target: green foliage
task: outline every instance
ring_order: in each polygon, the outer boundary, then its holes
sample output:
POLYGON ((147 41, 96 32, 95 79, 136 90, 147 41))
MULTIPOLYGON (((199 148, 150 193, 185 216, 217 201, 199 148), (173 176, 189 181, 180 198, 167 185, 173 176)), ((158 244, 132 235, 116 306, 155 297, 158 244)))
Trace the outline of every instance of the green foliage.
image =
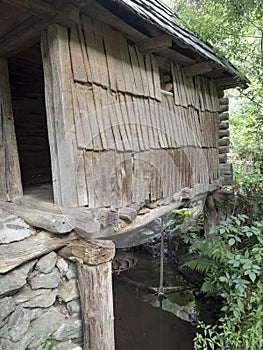
POLYGON ((245 164, 235 165, 234 169, 235 181, 235 188, 236 197, 235 214, 241 214, 245 213, 250 217, 250 221, 254 221, 263 216, 263 179, 262 170, 258 167, 261 165, 261 161, 256 167, 251 167, 251 165, 249 170, 245 164))
POLYGON ((244 215, 230 217, 212 230, 208 239, 192 243, 195 251, 200 257, 186 263, 185 265, 198 271, 204 273, 204 282, 201 289, 209 295, 220 296, 223 302, 222 310, 222 316, 216 326, 200 324, 202 331, 196 335, 195 342, 195 349, 213 349, 218 348, 235 350, 254 350, 261 349, 263 345, 263 339, 262 335, 263 325, 263 273, 261 268, 263 259, 263 221, 257 221, 247 226, 248 217, 244 215))
POLYGON ((169 227, 173 229, 169 236, 170 243, 172 244, 173 241, 176 240, 176 246, 178 247, 180 239, 184 244, 190 245, 198 239, 200 231, 203 227, 204 219, 202 204, 201 202, 195 204, 194 208, 184 208, 178 209, 171 211, 176 215, 169 223, 169 227))
POLYGON ((47 339, 46 338, 45 342, 42 347, 43 349, 50 350, 54 349, 56 345, 56 340, 54 338, 54 333, 51 333, 47 339))

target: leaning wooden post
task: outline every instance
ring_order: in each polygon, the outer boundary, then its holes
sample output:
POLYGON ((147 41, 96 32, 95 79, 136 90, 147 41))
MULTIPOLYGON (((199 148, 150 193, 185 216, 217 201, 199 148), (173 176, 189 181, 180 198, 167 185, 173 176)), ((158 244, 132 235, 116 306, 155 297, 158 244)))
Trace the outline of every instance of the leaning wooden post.
POLYGON ((80 295, 83 325, 84 350, 115 350, 114 337, 114 325, 113 304, 112 285, 111 262, 115 254, 115 245, 110 241, 101 241, 97 240, 91 241, 78 240, 71 243, 66 247, 59 251, 59 255, 76 262, 78 269, 78 282, 80 295))

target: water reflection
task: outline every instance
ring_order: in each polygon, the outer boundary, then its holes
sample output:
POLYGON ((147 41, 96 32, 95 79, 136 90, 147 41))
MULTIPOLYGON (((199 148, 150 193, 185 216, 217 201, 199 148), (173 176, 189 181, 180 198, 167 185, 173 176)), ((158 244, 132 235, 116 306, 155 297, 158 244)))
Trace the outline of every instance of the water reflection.
MULTIPOLYGON (((152 306, 150 303, 145 301, 145 296, 150 297, 148 292, 136 289, 134 286, 123 282, 114 276, 114 293, 115 325, 116 350, 193 350, 193 339, 195 335, 195 327, 188 322, 182 320, 171 313, 152 306)), ((153 286, 158 286, 158 261, 153 261, 138 259, 138 266, 130 272, 123 272, 128 278, 153 286)), ((168 272, 169 278, 171 279, 171 271, 168 272)), ((173 278, 176 279, 175 273, 173 278)))

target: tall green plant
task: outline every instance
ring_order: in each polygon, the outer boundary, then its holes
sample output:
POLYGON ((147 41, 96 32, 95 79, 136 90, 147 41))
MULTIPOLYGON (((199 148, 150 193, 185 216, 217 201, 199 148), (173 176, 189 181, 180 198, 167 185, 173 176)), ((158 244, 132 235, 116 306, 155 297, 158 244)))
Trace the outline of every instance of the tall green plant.
POLYGON ((211 296, 220 296, 222 299, 221 317, 217 325, 213 326, 202 323, 199 325, 203 332, 198 333, 195 339, 195 349, 213 349, 218 348, 228 350, 258 350, 263 348, 263 272, 261 267, 263 260, 263 221, 253 222, 249 227, 246 223, 248 218, 244 215, 229 218, 211 231, 211 236, 205 240, 194 242, 192 247, 200 257, 188 262, 185 265, 204 274, 204 282, 202 286, 202 290, 211 296))

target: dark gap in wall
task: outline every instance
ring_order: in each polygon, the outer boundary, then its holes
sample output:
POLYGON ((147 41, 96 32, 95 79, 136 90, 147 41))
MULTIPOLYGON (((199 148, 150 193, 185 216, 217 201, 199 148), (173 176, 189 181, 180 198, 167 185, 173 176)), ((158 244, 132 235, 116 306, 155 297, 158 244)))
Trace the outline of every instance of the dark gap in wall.
POLYGON ((41 53, 39 44, 38 44, 8 59, 11 92, 16 134, 22 179, 23 189, 34 186, 46 185, 47 183, 50 187, 52 182, 50 152, 49 148, 44 91, 44 79, 41 53))

